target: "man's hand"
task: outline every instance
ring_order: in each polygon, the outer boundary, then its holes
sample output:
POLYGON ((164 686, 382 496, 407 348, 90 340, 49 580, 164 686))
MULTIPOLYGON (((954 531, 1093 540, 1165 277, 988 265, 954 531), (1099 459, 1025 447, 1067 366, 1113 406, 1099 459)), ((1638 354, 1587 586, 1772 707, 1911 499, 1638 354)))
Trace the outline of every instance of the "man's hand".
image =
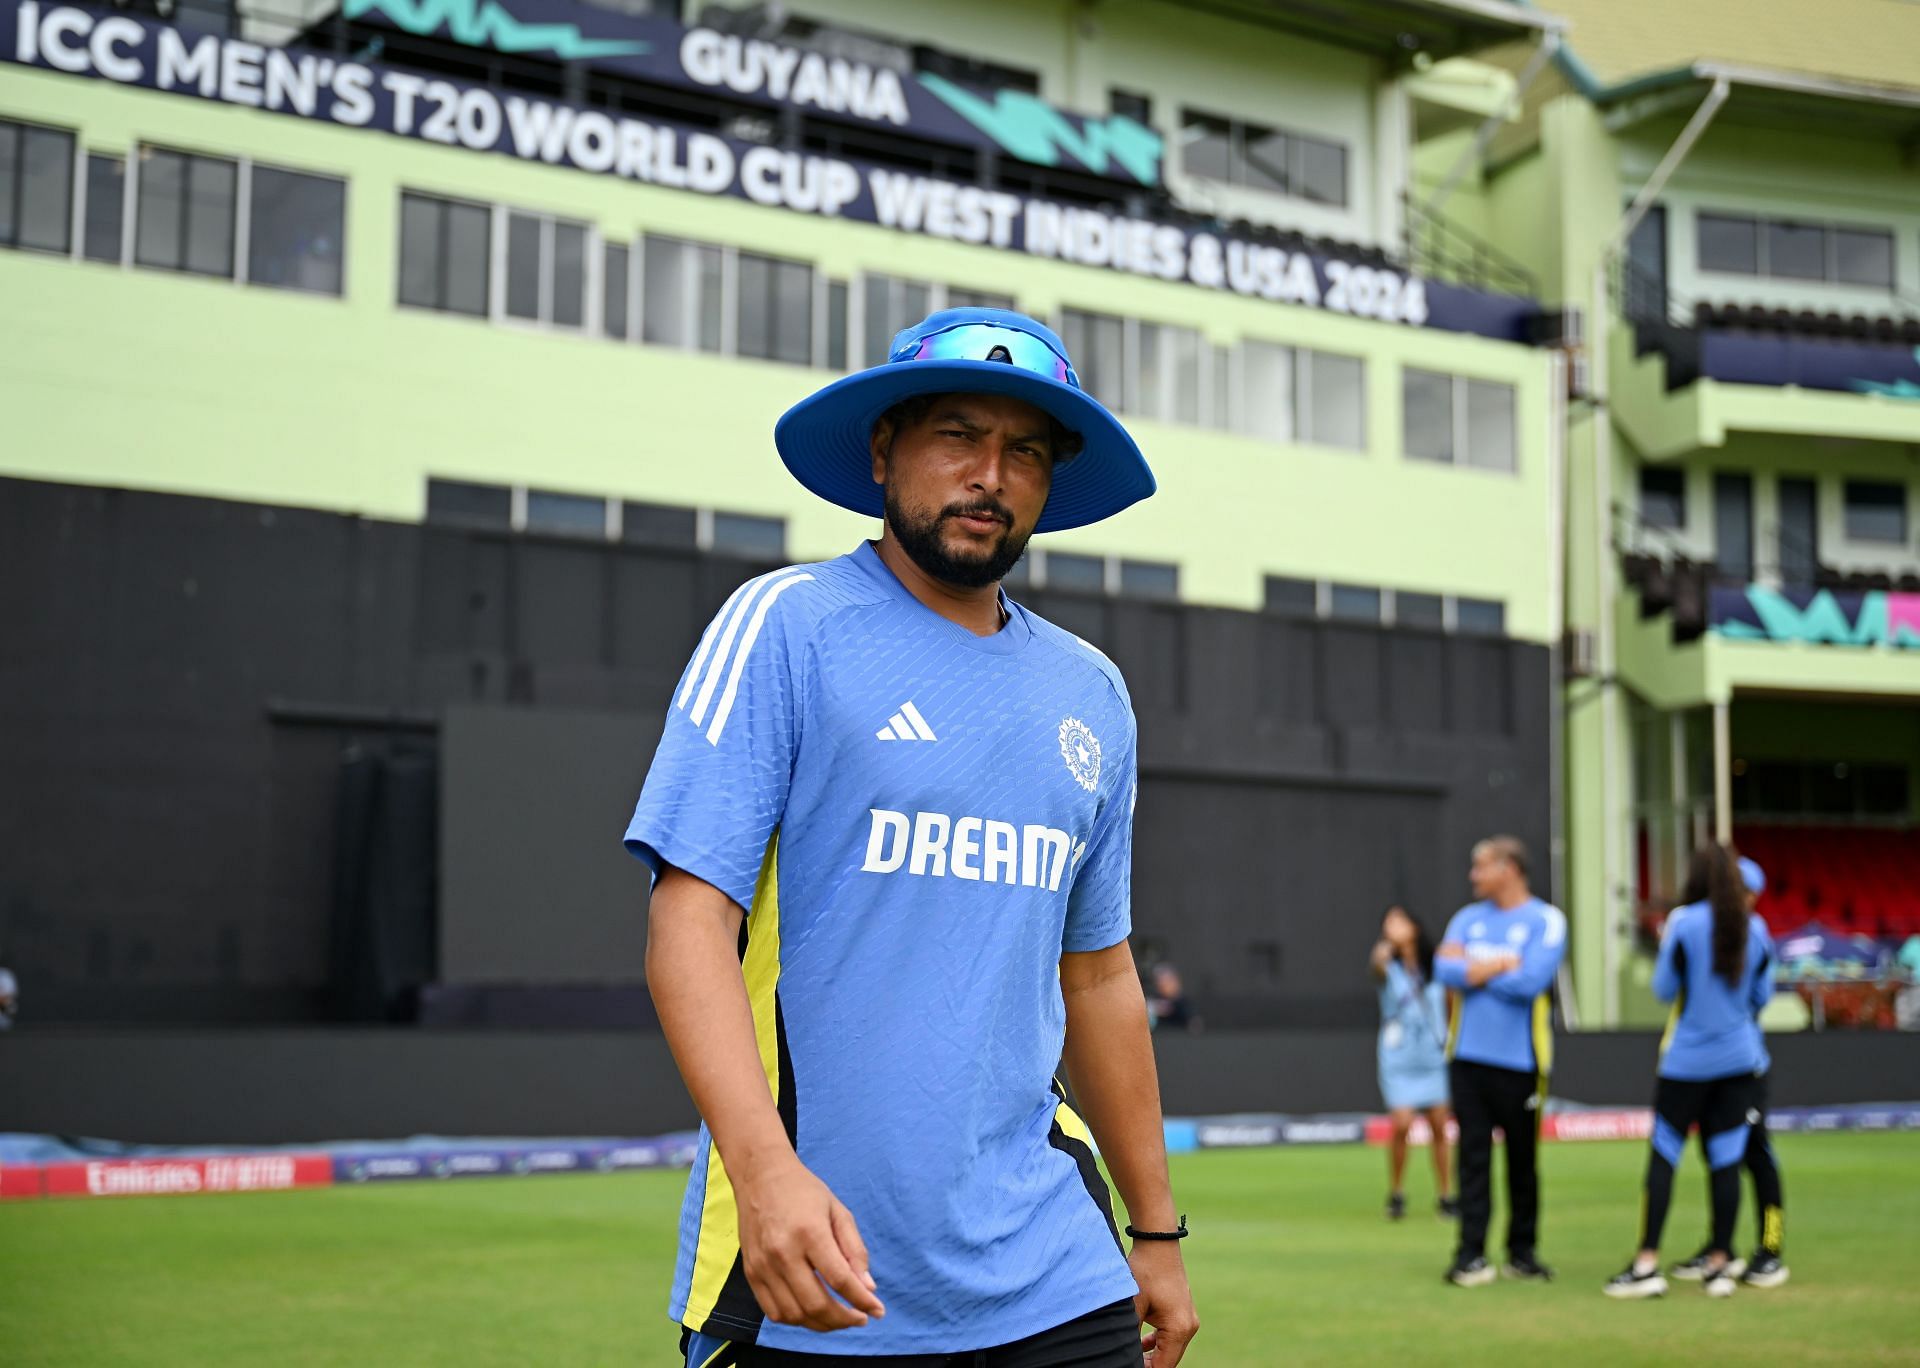
POLYGON ((749 1176, 732 1175, 738 1203, 738 1222, 744 1272, 760 1306, 770 1320, 822 1332, 862 1326, 885 1313, 868 1266, 868 1254, 849 1209, 791 1153, 749 1166, 749 1176), (830 1287, 845 1303, 828 1294, 830 1287))
POLYGON ((1135 1299, 1136 1314, 1152 1331, 1143 1338, 1143 1346, 1150 1368, 1175 1368, 1199 1327, 1178 1241, 1135 1241, 1128 1262, 1140 1289, 1135 1299))
POLYGON ((1472 959, 1467 966, 1467 979, 1470 987, 1480 987, 1493 978, 1518 968, 1522 961, 1519 955, 1509 951, 1495 956, 1472 959))

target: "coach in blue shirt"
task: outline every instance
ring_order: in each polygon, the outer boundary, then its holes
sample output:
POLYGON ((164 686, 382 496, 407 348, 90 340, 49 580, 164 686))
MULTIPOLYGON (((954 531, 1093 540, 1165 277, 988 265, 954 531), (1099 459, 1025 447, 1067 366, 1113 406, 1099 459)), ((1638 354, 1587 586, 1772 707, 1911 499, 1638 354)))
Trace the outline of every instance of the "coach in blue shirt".
POLYGON ((1128 943, 1136 728, 1121 675, 1100 652, 1009 599, 999 587, 1033 533, 1093 523, 1152 493, 1153 477, 1126 430, 1082 389, 1058 337, 1033 319, 1001 310, 942 311, 895 337, 887 362, 838 381, 788 411, 774 431, 782 461, 810 491, 881 522, 880 537, 835 560, 785 568, 742 585, 712 621, 678 687, 625 843, 655 872, 646 969, 663 1028, 705 1123, 680 1222, 680 1254, 669 1304, 692 1368, 837 1363, 910 1368, 965 1360, 1001 1368, 1141 1368, 1144 1320, 1159 1368, 1176 1364, 1197 1327, 1178 1242, 1186 1231, 1170 1193, 1147 1012, 1128 943), (1092 1146, 1095 1140, 1133 1221, 1123 1245, 1092 1146), (1062 1058, 1086 1121, 1068 1106, 1052 1072, 1062 1058))
POLYGON ((1449 1086, 1459 1129, 1461 1223, 1458 1247, 1445 1279, 1458 1286, 1477 1286, 1493 1281, 1496 1273, 1484 1256, 1491 1214, 1492 1131, 1498 1126, 1505 1135, 1509 1205, 1508 1258, 1502 1270, 1510 1279, 1548 1281, 1553 1273, 1537 1260, 1538 1188, 1536 1161, 1540 1117, 1552 1056, 1549 992, 1565 951, 1566 923, 1560 910, 1531 895, 1525 846, 1514 836, 1496 836, 1475 845, 1469 879, 1479 900, 1461 909, 1450 921, 1435 959, 1435 977, 1450 989, 1449 1086))

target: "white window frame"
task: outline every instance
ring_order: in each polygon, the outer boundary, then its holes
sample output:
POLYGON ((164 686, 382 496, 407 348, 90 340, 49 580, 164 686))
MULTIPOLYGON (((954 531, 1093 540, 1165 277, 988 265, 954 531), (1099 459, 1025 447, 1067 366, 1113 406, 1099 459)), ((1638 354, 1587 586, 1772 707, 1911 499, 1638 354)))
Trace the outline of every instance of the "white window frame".
POLYGON ((491 208, 490 229, 491 237, 488 322, 512 327, 570 336, 599 337, 602 309, 599 294, 604 271, 600 253, 604 242, 596 223, 570 216, 494 203, 491 208), (584 249, 582 322, 578 325, 553 322, 555 224, 562 222, 584 229, 586 241, 584 249), (538 227, 536 302, 537 318, 530 319, 507 312, 508 226, 514 216, 536 220, 538 227))

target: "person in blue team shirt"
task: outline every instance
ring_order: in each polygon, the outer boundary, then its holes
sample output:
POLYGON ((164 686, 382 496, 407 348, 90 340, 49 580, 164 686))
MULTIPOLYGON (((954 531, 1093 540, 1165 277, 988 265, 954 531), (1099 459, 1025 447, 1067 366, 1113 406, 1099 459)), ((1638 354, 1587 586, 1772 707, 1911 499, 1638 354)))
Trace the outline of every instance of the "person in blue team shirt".
MULTIPOLYGON (((1761 1289, 1778 1287, 1788 1281, 1789 1271, 1783 1260, 1784 1198, 1780 1171, 1766 1123, 1771 1059, 1757 1021, 1761 1003, 1754 1006, 1759 1061, 1754 1078, 1748 1142, 1742 1161, 1754 1184, 1758 1232, 1756 1250, 1748 1260, 1734 1259, 1728 1268, 1742 1285, 1761 1289)), ((1668 1277, 1685 1281, 1700 1281, 1711 1260, 1712 1238, 1691 1258, 1670 1268, 1668 1277)), ((1760 866, 1748 857, 1740 857, 1738 866, 1751 908, 1766 890, 1766 878, 1760 866)))
POLYGON ((1540 1115, 1553 1056, 1549 993, 1565 951, 1566 923, 1560 910, 1531 895, 1526 848, 1516 837, 1495 835, 1474 847, 1469 879, 1479 900, 1461 909, 1450 921, 1436 956, 1436 978, 1451 991, 1448 1057, 1451 1100, 1459 1128, 1460 1230, 1455 1256, 1444 1277, 1456 1286, 1472 1287, 1492 1282, 1496 1273, 1484 1256, 1490 1218, 1493 1130, 1500 1127, 1505 1137, 1509 1215, 1505 1276, 1524 1281, 1549 1281, 1553 1274, 1537 1257, 1539 1192, 1536 1162, 1540 1115))
POLYGON ((1683 895, 1688 901, 1668 916, 1652 980, 1656 997, 1675 1006, 1662 1046, 1654 1099, 1654 1116, 1638 1254, 1603 1290, 1614 1298, 1638 1299, 1663 1295, 1669 1286, 1659 1267, 1658 1251, 1675 1173, 1689 1129, 1697 1124, 1710 1173, 1711 1237, 1699 1278, 1710 1296, 1729 1296, 1735 1288, 1730 1249, 1739 1200, 1739 1171, 1748 1147, 1762 1057, 1756 1017, 1773 993, 1773 946, 1764 923, 1754 912, 1734 851, 1714 841, 1696 851, 1683 895))
POLYGON ((1128 943, 1136 722, 1119 671, 1097 650, 1010 600, 998 587, 1032 534, 1095 522, 1151 494, 1154 480, 1126 429, 1082 389, 1058 337, 1011 311, 954 308, 899 333, 885 363, 839 380, 792 408, 774 428, 787 469, 815 494, 883 521, 880 537, 835 560, 780 570, 742 585, 713 618, 678 686, 625 842, 654 872, 646 969, 664 1031, 704 1122, 683 1208, 671 1311, 693 1368, 784 1364, 1141 1366, 1145 1344, 1161 1368, 1177 1363, 1198 1326, 1177 1240, 1186 1232, 1170 1193, 1147 1012, 1128 943), (1095 1139, 1132 1220, 1124 1246, 1095 1156, 1095 1139), (1084 1123, 1053 1075, 1062 1056, 1084 1123))
POLYGON ((1381 1023, 1377 1049, 1379 1084, 1391 1126, 1388 1149, 1390 1182, 1386 1216, 1397 1221, 1405 1216, 1403 1180, 1414 1118, 1423 1113, 1429 1123, 1438 1208, 1443 1216, 1457 1215, 1457 1205, 1449 1194, 1450 1157, 1446 1129, 1448 1109, 1445 1048, 1446 992, 1433 978, 1434 946, 1424 926, 1397 904, 1383 916, 1381 935, 1371 954, 1369 968, 1379 992, 1381 1023))

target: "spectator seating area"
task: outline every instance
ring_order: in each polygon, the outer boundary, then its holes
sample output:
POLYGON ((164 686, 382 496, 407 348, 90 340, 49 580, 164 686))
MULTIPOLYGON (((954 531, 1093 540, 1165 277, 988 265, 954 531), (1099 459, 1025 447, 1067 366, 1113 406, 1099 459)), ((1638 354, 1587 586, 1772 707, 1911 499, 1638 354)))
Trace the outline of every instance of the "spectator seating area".
POLYGON ((1730 304, 1699 302, 1694 307, 1694 325, 1700 329, 1730 329, 1759 334, 1839 339, 1890 344, 1920 345, 1920 318, 1853 315, 1730 304))
POLYGON ((1920 831, 1870 827, 1756 824, 1737 827, 1734 844, 1766 870, 1769 888, 1759 907, 1776 934, 1816 921, 1841 931, 1894 941, 1920 932, 1920 831))

